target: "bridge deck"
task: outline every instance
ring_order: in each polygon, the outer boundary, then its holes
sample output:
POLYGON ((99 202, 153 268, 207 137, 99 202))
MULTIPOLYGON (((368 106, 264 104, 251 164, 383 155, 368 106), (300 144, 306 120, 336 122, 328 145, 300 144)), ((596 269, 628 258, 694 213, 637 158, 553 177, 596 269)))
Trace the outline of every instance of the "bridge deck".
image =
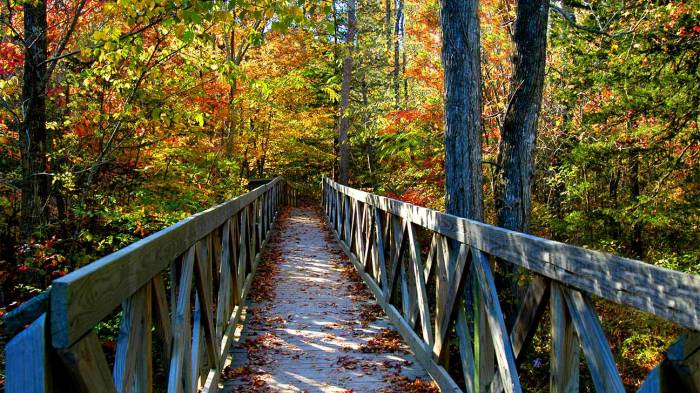
POLYGON ((394 392, 415 390, 430 391, 427 385, 430 380, 372 298, 323 221, 320 210, 311 206, 285 209, 281 214, 277 229, 259 266, 241 340, 232 350, 232 364, 224 370, 223 391, 381 392, 394 392))

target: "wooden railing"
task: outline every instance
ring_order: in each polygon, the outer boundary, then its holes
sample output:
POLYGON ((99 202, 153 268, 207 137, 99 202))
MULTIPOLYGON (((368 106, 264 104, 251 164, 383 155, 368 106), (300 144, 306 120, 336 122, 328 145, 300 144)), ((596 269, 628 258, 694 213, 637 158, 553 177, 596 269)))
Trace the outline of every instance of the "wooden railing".
MULTIPOLYGON (((551 325, 550 392, 570 392, 579 390, 579 348, 581 348, 596 392, 625 392, 614 358, 592 302, 590 295, 635 308, 675 322, 693 331, 700 331, 700 277, 657 267, 644 263, 511 231, 346 187, 324 177, 323 184, 323 205, 328 221, 340 243, 388 316, 443 392, 522 392, 518 368, 548 305, 551 325), (528 269, 532 277, 512 329, 507 330, 492 271, 492 265, 496 259, 528 269), (449 364, 448 347, 451 342, 458 349, 459 364, 449 364), (419 243, 420 236, 431 241, 426 253, 419 243)), ((693 357, 690 370, 681 371, 689 380, 677 385, 682 392, 697 389, 700 354, 696 335, 694 340, 687 340, 681 356, 693 357)), ((661 392, 660 372, 657 368, 639 390, 661 392)))
POLYGON ((35 320, 8 343, 6 349, 6 392, 80 391, 85 392, 153 392, 154 366, 163 371, 167 380, 158 391, 166 387, 168 392, 217 392, 220 372, 234 337, 260 256, 281 205, 294 204, 296 195, 283 179, 278 178, 242 196, 195 215, 54 281, 48 295, 48 302, 38 302, 26 312, 42 312, 35 320), (109 362, 95 328, 103 320, 118 318, 119 329, 113 361, 109 362), (154 365, 154 358, 160 359, 164 364, 154 365), (152 335, 154 325, 157 338, 152 335))

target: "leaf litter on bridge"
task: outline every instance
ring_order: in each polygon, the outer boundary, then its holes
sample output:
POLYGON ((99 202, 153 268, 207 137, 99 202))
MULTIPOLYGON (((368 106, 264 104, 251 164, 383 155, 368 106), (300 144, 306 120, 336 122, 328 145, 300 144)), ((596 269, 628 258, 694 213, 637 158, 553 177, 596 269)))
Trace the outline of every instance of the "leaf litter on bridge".
POLYGON ((388 322, 381 308, 373 300, 371 294, 345 255, 334 240, 318 208, 312 207, 284 208, 261 260, 251 292, 251 301, 243 339, 233 350, 234 358, 231 366, 226 367, 222 373, 224 391, 253 392, 295 391, 300 392, 390 392, 429 393, 438 392, 437 387, 417 364, 408 347, 388 322))

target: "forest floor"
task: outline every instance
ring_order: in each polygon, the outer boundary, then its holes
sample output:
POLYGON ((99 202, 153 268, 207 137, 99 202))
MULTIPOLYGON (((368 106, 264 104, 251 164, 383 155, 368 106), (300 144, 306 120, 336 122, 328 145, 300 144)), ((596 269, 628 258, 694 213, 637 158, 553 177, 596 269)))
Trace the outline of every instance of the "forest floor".
POLYGON ((436 388, 376 303, 333 237, 322 218, 322 213, 318 207, 286 208, 281 214, 276 233, 272 237, 261 261, 251 293, 251 302, 241 340, 232 350, 232 363, 224 369, 223 391, 275 392, 279 391, 324 392, 438 392, 436 388))

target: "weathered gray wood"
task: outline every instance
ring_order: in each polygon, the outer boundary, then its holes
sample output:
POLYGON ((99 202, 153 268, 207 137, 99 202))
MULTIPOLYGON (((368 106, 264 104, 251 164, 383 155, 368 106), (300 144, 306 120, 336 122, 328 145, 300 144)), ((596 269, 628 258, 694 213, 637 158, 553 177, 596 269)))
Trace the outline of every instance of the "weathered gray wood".
POLYGON ((474 247, 489 254, 542 275, 614 302, 628 305, 649 313, 671 320, 691 329, 700 330, 700 277, 654 266, 642 262, 615 256, 504 229, 479 222, 453 216, 388 198, 375 195, 343 186, 328 180, 328 186, 357 200, 377 207, 430 230, 474 247))
POLYGON ((625 391, 610 348, 597 316, 589 300, 578 291, 566 288, 560 287, 565 299, 584 353, 593 382, 597 392, 617 392, 621 393, 625 391))
POLYGON ((98 322, 106 317, 125 299, 135 292, 168 266, 171 261, 184 252, 196 241, 211 232, 238 211, 267 190, 280 187, 283 183, 281 177, 235 199, 184 219, 178 223, 56 280, 53 283, 51 299, 51 319, 52 343, 56 348, 65 348, 81 337, 98 322))
MULTIPOLYGON (((383 292, 377 283, 364 270, 364 266, 358 259, 356 255, 342 242, 337 242, 350 259, 363 280, 371 290, 378 304, 380 305, 403 338, 409 345, 414 353, 418 361, 435 381, 440 388, 441 392, 461 392, 459 386, 454 382, 445 369, 438 365, 434 360, 430 348, 426 348, 426 344, 413 330, 398 310, 381 296, 383 292)), ((337 240, 338 238, 338 233, 333 231, 337 240)))
POLYGON ((143 323, 140 324, 141 330, 140 335, 142 336, 141 340, 140 353, 136 360, 136 367, 133 390, 136 393, 152 393, 153 389, 153 352, 152 339, 153 317, 153 285, 152 282, 145 286, 146 294, 144 301, 144 311, 142 319, 143 323))
POLYGON ((574 327, 563 296, 559 284, 552 282, 551 287, 550 316, 552 333, 550 363, 550 392, 555 393, 574 393, 579 391, 579 346, 576 337, 574 327))
POLYGON ((231 279, 231 307, 240 304, 241 285, 241 280, 238 271, 239 271, 238 264, 240 259, 239 237, 238 233, 239 229, 238 219, 239 220, 238 215, 234 215, 231 219, 229 243, 230 247, 230 259, 231 267, 230 265, 231 279))
POLYGON ((73 386, 83 393, 91 393, 96 392, 113 393, 117 393, 108 364, 101 347, 101 344, 94 330, 91 330, 83 337, 78 340, 68 348, 56 349, 71 377, 71 386, 73 386))
POLYGON ((148 283, 124 302, 122 309, 122 315, 113 370, 113 377, 114 383, 118 392, 133 392, 136 382, 134 378, 138 358, 145 356, 144 351, 144 341, 145 337, 143 333, 147 325, 150 333, 151 324, 150 311, 151 285, 148 283))
MULTIPOLYGON (((238 277, 237 282, 241 283, 246 280, 246 269, 247 265, 249 248, 248 247, 248 234, 247 215, 243 210, 240 214, 240 218, 238 236, 239 234, 238 245, 239 252, 238 267, 238 277)), ((242 292, 239 294, 239 298, 243 298, 242 292)), ((242 286, 240 289, 242 291, 242 286)))
POLYGON ((175 393, 182 391, 183 383, 183 379, 185 379, 185 386, 189 386, 187 379, 182 376, 189 374, 184 371, 189 338, 190 324, 190 299, 194 266, 195 262, 195 246, 192 245, 183 259, 182 269, 179 281, 179 290, 176 309, 174 313, 173 334, 173 350, 170 363, 168 383, 168 392, 175 393))
MULTIPOLYGON (((539 275, 534 275, 521 306, 510 334, 510 338, 516 360, 516 364, 520 364, 523 358, 527 348, 530 344, 539 324, 548 303, 549 305, 549 285, 548 280, 539 275)), ((494 392, 499 393, 503 391, 502 382, 498 373, 494 378, 489 388, 490 392, 494 392)))
POLYGON ((444 355, 444 352, 447 334, 450 323, 454 315, 455 306, 461 292, 462 284, 462 278, 465 274, 469 252, 469 247, 463 244, 460 247, 451 278, 448 278, 447 271, 452 268, 448 265, 449 256, 445 255, 442 249, 445 245, 441 244, 438 248, 438 271, 444 270, 444 281, 442 281, 442 275, 438 274, 438 290, 442 293, 437 299, 435 326, 436 335, 433 350, 435 356, 440 357, 444 355))
POLYGON ((410 258, 414 276, 417 295, 417 302, 421 320, 421 327, 425 343, 430 349, 434 344, 434 339, 429 310, 427 289, 426 288, 426 279, 425 274, 421 260, 420 248, 414 224, 408 224, 408 234, 410 258))
POLYGON ((520 362, 525 349, 529 344, 536 331, 539 322, 548 302, 549 289, 549 284, 546 279, 538 275, 534 275, 532 278, 510 334, 510 336, 516 358, 516 362, 520 362))
POLYGON ((392 252, 390 270, 388 282, 388 286, 385 293, 385 297, 388 301, 391 295, 397 280, 401 262, 403 257, 403 251, 407 241, 405 236, 406 227, 404 222, 399 218, 393 215, 391 216, 392 224, 391 222, 392 234, 392 252))
POLYGON ((4 388, 6 392, 47 393, 54 391, 51 381, 51 367, 49 359, 50 353, 49 338, 47 331, 46 314, 41 314, 37 319, 8 342, 5 348, 5 358, 6 364, 5 375, 6 379, 4 388))
POLYGON ((164 358, 169 360, 172 346, 172 328, 165 286, 162 275, 159 274, 155 276, 152 281, 153 289, 153 302, 155 318, 158 327, 157 331, 163 343, 164 353, 164 358))
POLYGON ((486 315, 486 306, 482 300, 482 295, 479 286, 478 279, 475 274, 471 274, 471 283, 464 288, 464 297, 465 301, 471 296, 472 300, 471 307, 473 319, 473 340, 475 365, 474 384, 476 391, 482 392, 486 392, 490 386, 489 382, 499 374, 495 374, 495 353, 493 341, 487 316, 486 315))
MULTIPOLYGON (((230 220, 224 224, 222 230, 223 234, 222 239, 221 250, 220 278, 219 283, 215 324, 216 328, 216 341, 220 342, 226 328, 225 324, 230 313, 230 308, 231 304, 230 300, 232 292, 231 284, 232 278, 231 271, 230 244, 229 246, 230 236, 230 220)), ((266 231, 270 228, 266 226, 266 231)))
POLYGON ((496 291, 496 287, 487 257, 479 250, 472 248, 471 252, 472 256, 472 267, 480 288, 481 294, 481 298, 485 307, 486 313, 491 331, 495 353, 498 361, 498 369, 505 391, 509 393, 522 392, 515 362, 515 358, 505 324, 503 315, 496 291))
POLYGON ((15 309, 9 312, 3 317, 4 329, 4 334, 10 338, 18 333, 28 325, 32 323, 49 310, 48 309, 50 296, 50 288, 46 290, 28 300, 15 309))
POLYGON ((384 237, 382 227, 381 212, 378 208, 373 208, 375 227, 375 235, 376 233, 374 252, 375 252, 374 257, 379 269, 379 275, 378 280, 385 293, 388 291, 387 272, 385 257, 385 252, 384 237))
POLYGON ((200 297, 196 297, 194 305, 193 324, 190 356, 188 364, 184 367, 189 367, 191 376, 190 384, 187 391, 193 393, 198 391, 198 384, 202 347, 203 330, 202 327, 204 324, 206 309, 203 310, 202 304, 200 297))
POLYGON ((210 281, 207 273, 208 269, 206 243, 198 242, 195 247, 197 254, 194 266, 194 274, 198 297, 202 310, 199 314, 204 330, 205 341, 210 363, 218 369, 218 352, 215 327, 212 318, 213 305, 209 288, 210 281))
POLYGON ((464 301, 460 300, 458 307, 458 312, 455 324, 455 329, 458 340, 460 356, 460 362, 467 392, 476 392, 475 377, 475 362, 472 342, 469 330, 464 301))

